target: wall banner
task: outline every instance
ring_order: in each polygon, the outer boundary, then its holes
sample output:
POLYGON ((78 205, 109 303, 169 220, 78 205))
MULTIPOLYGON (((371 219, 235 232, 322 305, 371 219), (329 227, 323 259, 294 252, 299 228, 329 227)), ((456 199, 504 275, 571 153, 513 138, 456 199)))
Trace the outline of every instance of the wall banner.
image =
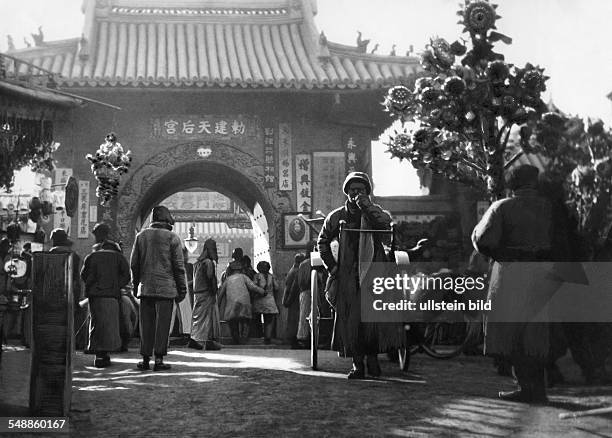
POLYGON ((85 239, 89 237, 89 230, 90 198, 89 194, 90 188, 90 182, 87 180, 79 180, 79 187, 78 220, 78 238, 85 239))
POLYGON ((292 147, 291 128, 289 124, 283 123, 279 123, 279 151, 278 155, 279 179, 279 190, 284 191, 293 191, 292 157, 292 147))
POLYGON ((274 128, 265 128, 264 131, 264 186, 268 188, 275 187, 275 172, 274 151, 275 147, 274 142, 274 128))

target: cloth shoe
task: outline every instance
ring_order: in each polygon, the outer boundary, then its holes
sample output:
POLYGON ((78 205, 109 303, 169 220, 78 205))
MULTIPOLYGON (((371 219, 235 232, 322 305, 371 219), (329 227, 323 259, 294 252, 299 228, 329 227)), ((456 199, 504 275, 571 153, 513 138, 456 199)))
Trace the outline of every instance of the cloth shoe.
POLYGON ((108 357, 97 357, 94 362, 94 366, 97 368, 105 368, 111 365, 110 357, 106 356, 108 357))
POLYGON ((353 366, 352 370, 348 373, 347 378, 351 380, 358 379, 365 379, 365 369, 363 363, 363 356, 359 356, 357 357, 353 357, 353 366))
POLYGON ((500 391, 498 394, 499 398, 503 400, 508 401, 527 403, 531 402, 531 394, 529 394, 525 391, 521 389, 510 391, 500 391))
POLYGON ((378 361, 377 355, 368 355, 366 358, 366 362, 368 374, 373 377, 380 377, 381 373, 382 373, 380 365, 378 361))
POLYGON ((150 358, 147 356, 143 356, 143 360, 142 361, 137 363, 137 369, 142 370, 150 370, 150 363, 149 365, 150 358))
POLYGON ((359 368, 357 369, 353 369, 348 373, 347 378, 350 380, 361 379, 365 379, 365 372, 363 368, 359 368))
POLYGON ((206 341, 205 348, 208 351, 215 351, 220 350, 222 349, 222 345, 219 343, 215 341, 206 341))
POLYGON ((545 404, 548 400, 544 393, 535 393, 532 391, 527 391, 522 389, 518 389, 513 391, 499 391, 498 396, 503 400, 522 403, 537 404, 545 404))
POLYGON ((204 348, 204 346, 191 338, 190 337, 187 347, 190 348, 198 350, 203 350, 204 348))
POLYGON ((155 371, 163 371, 171 369, 171 365, 163 363, 163 357, 161 356, 156 356, 155 361, 155 363, 153 369, 155 371))

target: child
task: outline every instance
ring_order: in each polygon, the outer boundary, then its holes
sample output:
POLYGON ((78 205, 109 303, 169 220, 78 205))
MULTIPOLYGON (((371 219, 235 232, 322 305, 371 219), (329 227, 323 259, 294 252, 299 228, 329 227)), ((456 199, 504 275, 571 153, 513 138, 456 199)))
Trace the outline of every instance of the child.
POLYGON ((252 298, 253 313, 256 320, 260 321, 260 314, 263 314, 264 322, 264 344, 270 344, 275 319, 275 315, 279 313, 276 303, 275 296, 279 288, 277 281, 270 272, 270 265, 267 261, 262 261, 257 264, 257 269, 259 273, 255 275, 255 283, 267 292, 264 296, 256 296, 252 298))

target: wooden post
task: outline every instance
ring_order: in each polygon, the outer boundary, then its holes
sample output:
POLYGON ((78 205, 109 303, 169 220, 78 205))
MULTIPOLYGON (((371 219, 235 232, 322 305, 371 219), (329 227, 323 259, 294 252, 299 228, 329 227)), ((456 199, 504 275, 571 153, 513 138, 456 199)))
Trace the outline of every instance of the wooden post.
POLYGON ((72 354, 74 350, 74 310, 72 276, 72 254, 55 254, 44 252, 38 252, 33 255, 32 317, 33 329, 31 356, 30 405, 31 414, 37 416, 67 416, 70 408, 72 384, 72 354))

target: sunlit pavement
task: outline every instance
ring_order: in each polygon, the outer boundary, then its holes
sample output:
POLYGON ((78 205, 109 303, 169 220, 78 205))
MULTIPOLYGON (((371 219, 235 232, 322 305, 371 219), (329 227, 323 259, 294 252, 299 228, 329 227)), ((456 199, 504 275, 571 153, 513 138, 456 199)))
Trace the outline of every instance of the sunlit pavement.
MULTIPOLYGON (((448 360, 437 360, 421 355, 413 356, 410 373, 402 373, 395 364, 380 355, 384 378, 375 380, 347 381, 345 374, 351 363, 329 351, 320 351, 320 371, 311 371, 309 364, 309 351, 280 349, 235 348, 212 352, 201 352, 181 347, 170 349, 166 362, 173 366, 169 372, 138 371, 134 366, 139 359, 136 350, 112 356, 112 366, 102 370, 92 367, 93 356, 77 353, 74 361, 71 436, 354 436, 394 436, 413 437, 446 436, 548 436, 552 437, 595 436, 610 436, 612 417, 601 416, 559 420, 559 413, 600 407, 612 403, 612 387, 585 387, 576 385, 580 380, 568 357, 561 363, 570 383, 551 391, 549 406, 533 407, 496 400, 495 395, 499 389, 511 389, 511 379, 497 376, 490 360, 482 357, 461 357, 448 360)), ((4 357, 26 352, 5 352, 4 357)))

